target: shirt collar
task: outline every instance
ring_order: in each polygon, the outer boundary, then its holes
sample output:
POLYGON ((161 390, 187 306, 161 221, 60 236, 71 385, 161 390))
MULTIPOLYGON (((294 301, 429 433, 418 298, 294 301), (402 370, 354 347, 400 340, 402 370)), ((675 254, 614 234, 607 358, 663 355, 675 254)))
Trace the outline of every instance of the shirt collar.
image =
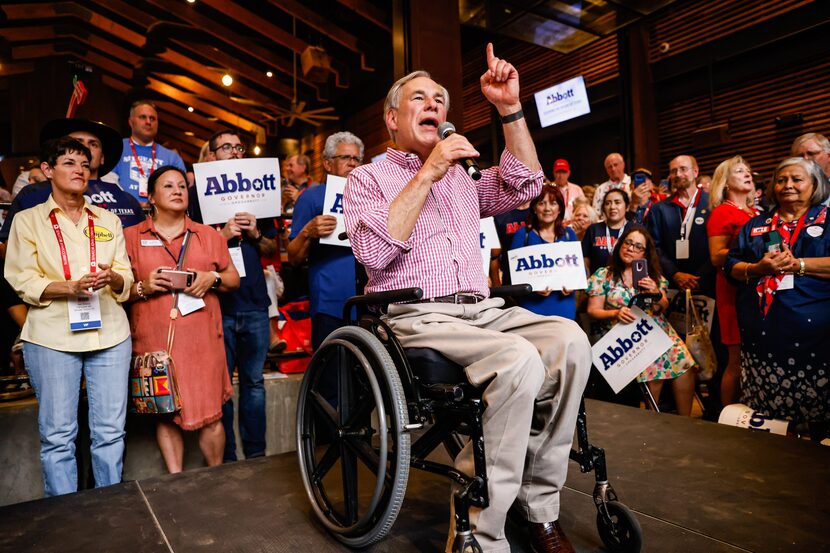
MULTIPOLYGON (((155 236, 157 234, 152 217, 148 217, 136 226, 140 234, 151 234, 155 236)), ((185 225, 184 230, 193 233, 199 233, 201 229, 199 225, 194 222, 189 216, 185 216, 185 225)))
MULTIPOLYGON (((56 203, 51 192, 45 204, 47 216, 56 210, 65 213, 63 209, 56 203)), ((89 203, 85 195, 84 197, 84 210, 91 214, 96 219, 100 217, 99 208, 89 203)))
POLYGON ((421 168, 423 164, 417 154, 404 152, 390 147, 387 150, 387 160, 399 166, 413 171, 417 171, 421 168))

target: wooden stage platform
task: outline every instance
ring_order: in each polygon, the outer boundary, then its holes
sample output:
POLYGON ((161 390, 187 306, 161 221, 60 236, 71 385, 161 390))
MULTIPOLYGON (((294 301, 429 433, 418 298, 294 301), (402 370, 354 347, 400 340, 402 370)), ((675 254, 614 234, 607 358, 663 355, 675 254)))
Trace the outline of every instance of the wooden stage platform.
MULTIPOLYGON (((644 552, 830 552, 830 448, 818 444, 594 401, 588 401, 589 431, 592 442, 606 449, 610 479, 622 501, 636 512, 644 533, 644 552)), ((151 478, 62 497, 27 502, 0 508, 0 552, 39 552, 212 552, 265 553, 311 551, 318 553, 349 551, 326 533, 314 519, 300 479, 295 454, 290 453, 169 476, 151 478)), ((403 509, 388 539, 370 549, 375 552, 425 552, 442 550, 447 530, 449 487, 444 480, 412 469, 403 509)), ((567 486, 562 495, 562 524, 579 552, 602 552, 592 499, 593 475, 581 475, 573 462, 567 486)), ((530 551, 521 529, 508 526, 511 545, 515 552, 530 551)))

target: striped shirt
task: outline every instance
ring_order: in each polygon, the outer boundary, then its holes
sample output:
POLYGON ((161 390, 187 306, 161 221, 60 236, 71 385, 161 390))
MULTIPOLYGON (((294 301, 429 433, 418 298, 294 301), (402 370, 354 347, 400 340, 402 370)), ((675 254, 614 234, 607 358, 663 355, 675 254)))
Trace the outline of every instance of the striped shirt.
POLYGON ((389 148, 385 161, 360 166, 349 175, 344 195, 344 212, 347 230, 355 256, 366 268, 369 278, 366 293, 420 286, 426 299, 461 292, 472 292, 487 296, 489 292, 482 266, 480 248, 480 219, 508 211, 531 200, 540 193, 543 180, 543 171, 532 172, 505 148, 499 166, 484 170, 479 181, 472 181, 461 166, 454 164, 442 179, 433 184, 410 237, 404 241, 395 240, 389 233, 387 223, 390 205, 423 165, 417 155, 389 148))

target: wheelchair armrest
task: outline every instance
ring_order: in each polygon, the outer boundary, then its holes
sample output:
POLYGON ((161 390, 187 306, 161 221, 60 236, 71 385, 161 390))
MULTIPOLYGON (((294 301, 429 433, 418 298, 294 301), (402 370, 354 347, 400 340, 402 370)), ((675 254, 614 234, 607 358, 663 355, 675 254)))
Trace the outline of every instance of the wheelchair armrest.
POLYGON ((520 284, 516 285, 510 285, 494 287, 490 288, 490 297, 519 297, 527 295, 532 292, 532 287, 528 284, 520 284))
POLYGON ((413 287, 415 288, 409 288, 370 293, 351 297, 347 300, 344 306, 344 320, 348 320, 352 307, 362 305, 386 305, 392 303, 415 301, 423 298, 423 292, 421 288, 413 287))

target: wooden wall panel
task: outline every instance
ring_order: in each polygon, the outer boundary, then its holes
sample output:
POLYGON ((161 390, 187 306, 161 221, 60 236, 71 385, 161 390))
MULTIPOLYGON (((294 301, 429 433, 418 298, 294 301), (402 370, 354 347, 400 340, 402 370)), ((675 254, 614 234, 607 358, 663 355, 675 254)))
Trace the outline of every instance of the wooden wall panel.
POLYGON ((689 153, 697 157, 702 174, 711 174, 720 162, 736 154, 741 154, 764 179, 769 179, 776 164, 788 155, 794 138, 806 132, 830 133, 830 112, 827 108, 830 103, 830 59, 818 63, 793 67, 743 84, 716 91, 714 101, 714 121, 729 124, 729 139, 723 144, 711 144, 696 148, 692 144, 692 131, 711 124, 708 95, 702 95, 661 107, 658 112, 661 144, 660 173, 666 175, 669 161, 678 154, 689 153), (804 124, 777 128, 775 122, 776 116, 801 113, 804 118, 804 124))
POLYGON ((655 62, 691 49, 716 39, 776 17, 788 11, 820 0, 729 0, 687 0, 652 22, 650 26, 651 38, 649 52, 650 62, 655 62), (667 53, 660 52, 659 48, 662 43, 667 43, 671 46, 667 53))
MULTIPOLYGON (((545 48, 518 41, 502 42, 495 44, 495 54, 516 66, 519 72, 523 103, 532 102, 533 93, 559 82, 581 75, 585 78, 587 87, 615 78, 618 74, 617 43, 617 35, 608 35, 568 55, 564 55, 545 48)), ((473 130, 490 124, 491 111, 489 103, 484 100, 480 90, 479 79, 486 68, 483 48, 479 51, 465 52, 463 66, 464 128, 467 133, 473 130)))

